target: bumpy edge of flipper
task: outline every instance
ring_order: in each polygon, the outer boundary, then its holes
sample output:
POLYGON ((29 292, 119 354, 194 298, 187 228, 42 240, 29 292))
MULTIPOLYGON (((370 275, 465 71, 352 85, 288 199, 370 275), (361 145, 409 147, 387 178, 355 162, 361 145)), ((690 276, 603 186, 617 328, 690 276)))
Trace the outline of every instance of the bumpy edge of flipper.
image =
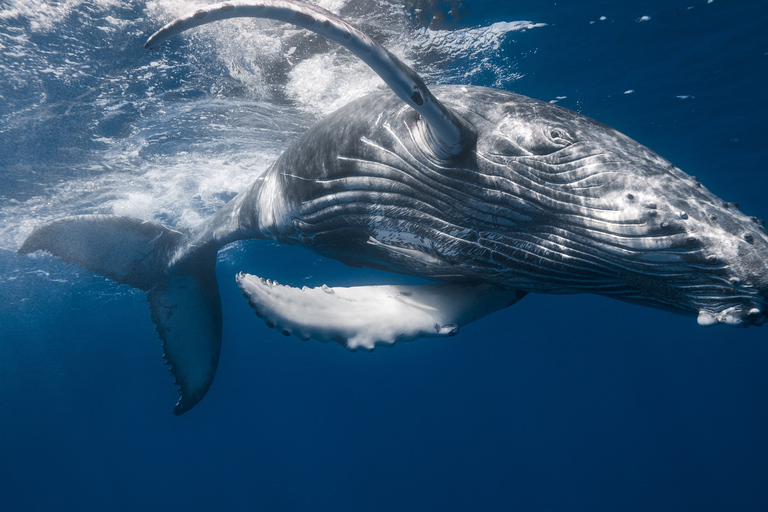
POLYGON ((487 283, 438 283, 412 286, 400 285, 379 285, 375 286, 299 288, 282 285, 253 275, 241 273, 236 278, 242 292, 256 312, 268 325, 287 335, 293 334, 305 340, 311 338, 324 342, 334 341, 351 350, 372 350, 378 345, 391 345, 399 341, 406 341, 426 337, 443 337, 456 335, 461 327, 493 312, 512 305, 525 296, 525 292, 487 283))
POLYGON ((259 1, 232 1, 208 6, 168 23, 148 39, 144 46, 150 50, 166 39, 188 29, 212 22, 230 18, 241 17, 269 18, 289 23, 312 31, 343 46, 363 61, 384 80, 394 93, 421 115, 427 124, 424 142, 437 157, 447 159, 462 154, 475 144, 476 131, 462 118, 442 104, 429 90, 419 75, 389 51, 360 31, 326 10, 316 6, 285 0, 263 0, 259 1))
POLYGON ((97 215, 86 215, 61 219, 42 226, 34 231, 21 246, 18 252, 24 254, 40 251, 45 251, 69 263, 78 265, 119 282, 149 292, 147 298, 157 331, 163 342, 164 355, 181 396, 174 409, 175 414, 181 414, 197 404, 207 392, 213 380, 218 363, 221 344, 221 304, 215 275, 216 249, 211 247, 189 254, 169 268, 169 262, 185 242, 184 234, 158 224, 125 217, 97 215))

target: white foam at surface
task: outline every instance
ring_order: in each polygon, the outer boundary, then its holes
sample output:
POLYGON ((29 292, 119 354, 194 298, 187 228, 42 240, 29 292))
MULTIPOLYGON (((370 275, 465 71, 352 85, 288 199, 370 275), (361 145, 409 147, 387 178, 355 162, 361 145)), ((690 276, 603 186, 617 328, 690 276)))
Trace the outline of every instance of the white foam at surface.
POLYGON ((497 51, 508 34, 513 32, 545 27, 547 24, 524 21, 515 21, 513 22, 498 22, 486 27, 482 27, 452 30, 432 30, 428 28, 419 29, 416 33, 417 38, 413 42, 417 45, 427 48, 436 48, 442 53, 450 53, 457 52, 471 56, 482 52, 497 51))
POLYGON ((384 86, 384 82, 362 62, 333 54, 320 54, 297 64, 290 73, 290 80, 286 87, 286 91, 291 98, 299 102, 305 110, 320 116, 334 111, 353 100, 384 86), (344 61, 344 65, 339 64, 344 61))
POLYGON ((25 18, 29 20, 29 26, 32 31, 43 31, 48 30, 54 27, 58 19, 75 7, 81 4, 83 0, 64 0, 54 3, 37 0, 8 0, 5 4, 0 6, 0 20, 10 20, 16 18, 25 18))
POLYGON ((443 83, 469 82, 475 74, 490 70, 497 77, 492 86, 503 87, 520 78, 519 74, 510 72, 509 68, 502 69, 488 62, 498 56, 498 52, 510 33, 545 27, 545 23, 535 23, 528 21, 516 21, 512 22, 498 22, 489 26, 452 30, 432 30, 428 28, 417 29, 406 41, 411 55, 429 55, 434 59, 427 70, 419 70, 421 74, 438 79, 443 83), (465 68, 464 74, 458 75, 453 74, 457 68, 465 68), (470 66, 456 64, 465 62, 472 62, 470 66))
POLYGON ((321 7, 333 13, 338 14, 341 9, 348 3, 346 0, 320 0, 313 2, 321 7))

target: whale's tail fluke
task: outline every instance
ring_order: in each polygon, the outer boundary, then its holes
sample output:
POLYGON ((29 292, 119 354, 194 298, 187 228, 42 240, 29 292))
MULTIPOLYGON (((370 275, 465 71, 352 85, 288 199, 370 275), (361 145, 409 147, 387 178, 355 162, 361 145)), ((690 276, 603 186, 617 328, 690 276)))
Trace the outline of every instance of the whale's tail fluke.
POLYGON ((34 231, 22 245, 18 252, 25 254, 41 250, 62 258, 66 262, 79 265, 116 281, 148 292, 151 315, 163 344, 164 356, 182 396, 174 409, 174 414, 181 414, 199 402, 209 389, 217 367, 221 343, 221 306, 215 271, 217 248, 205 247, 187 254, 179 260, 174 259, 187 240, 185 234, 158 224, 125 217, 93 215, 64 218, 47 224, 34 231))

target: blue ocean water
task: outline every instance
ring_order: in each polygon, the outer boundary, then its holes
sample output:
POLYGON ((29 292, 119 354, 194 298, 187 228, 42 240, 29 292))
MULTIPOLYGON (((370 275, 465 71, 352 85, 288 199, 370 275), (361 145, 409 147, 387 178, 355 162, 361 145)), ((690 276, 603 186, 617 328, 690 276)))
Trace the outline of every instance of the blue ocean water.
MULTIPOLYGON (((188 228, 212 213, 265 169, 300 133, 342 104, 382 85, 362 64, 316 37, 277 24, 243 21, 222 23, 176 38, 152 53, 141 46, 154 29, 197 6, 187 1, 0 0, 0 510, 275 510, 423 511, 428 510, 764 510, 768 499, 768 353, 765 329, 701 328, 691 319, 593 296, 529 296, 513 307, 467 326, 455 338, 419 341, 363 354, 279 334, 255 317, 232 278, 241 270, 295 285, 349 285, 402 278, 347 267, 301 250, 263 242, 236 243, 221 252, 217 269, 224 309, 224 345, 216 381, 203 402, 179 418, 170 413, 177 397, 142 293, 44 255, 20 256, 14 252, 35 226, 61 216, 99 212, 133 216, 188 228)), ((388 2, 372 0, 318 1, 373 35, 433 83, 463 83, 500 87, 568 107, 612 126, 655 150, 750 215, 768 218, 765 123, 768 113, 768 8, 764 2, 723 0, 388 2)))

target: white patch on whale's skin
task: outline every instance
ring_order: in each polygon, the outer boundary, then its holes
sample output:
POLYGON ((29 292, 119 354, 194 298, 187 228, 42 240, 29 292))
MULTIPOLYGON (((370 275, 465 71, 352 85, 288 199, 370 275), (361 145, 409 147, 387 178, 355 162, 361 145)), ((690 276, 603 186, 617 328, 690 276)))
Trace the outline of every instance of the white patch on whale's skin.
POLYGON ((312 338, 323 342, 336 341, 351 350, 372 350, 378 345, 391 345, 398 341, 406 341, 426 337, 454 336, 463 325, 513 304, 523 297, 524 293, 489 284, 465 283, 447 283, 412 286, 394 285, 339 287, 298 288, 282 285, 253 275, 241 273, 236 276, 238 284, 251 305, 267 324, 287 335, 294 334, 303 339, 312 338))

